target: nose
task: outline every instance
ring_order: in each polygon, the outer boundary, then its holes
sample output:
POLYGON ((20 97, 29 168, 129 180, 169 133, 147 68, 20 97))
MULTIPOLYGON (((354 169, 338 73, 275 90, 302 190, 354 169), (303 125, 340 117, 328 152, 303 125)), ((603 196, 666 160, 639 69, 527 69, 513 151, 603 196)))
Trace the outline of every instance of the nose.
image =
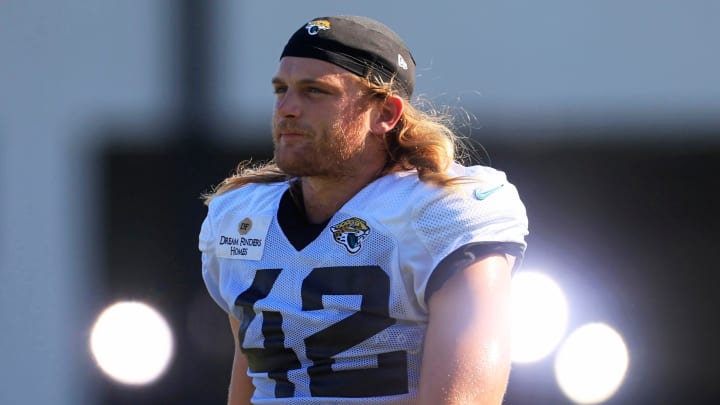
POLYGON ((296 92, 288 88, 283 94, 279 95, 276 101, 275 105, 276 115, 281 117, 288 118, 296 118, 300 116, 301 109, 300 108, 299 98, 296 92))

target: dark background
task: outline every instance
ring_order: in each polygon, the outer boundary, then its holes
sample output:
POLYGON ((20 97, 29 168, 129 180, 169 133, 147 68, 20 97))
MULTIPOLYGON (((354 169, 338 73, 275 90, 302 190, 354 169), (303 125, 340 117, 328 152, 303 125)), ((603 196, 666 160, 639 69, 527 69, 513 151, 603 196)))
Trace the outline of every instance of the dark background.
MULTIPOLYGON (((720 278, 714 270, 715 245, 719 239, 717 205, 720 146, 674 143, 559 142, 555 143, 482 142, 482 133, 475 136, 486 149, 494 167, 504 170, 518 187, 528 210, 531 226, 524 269, 541 269, 562 284, 570 304, 570 330, 586 322, 607 322, 621 332, 629 348, 630 364, 626 381, 608 404, 710 403, 720 393, 717 338, 720 278)), ((206 293, 200 275, 197 233, 206 211, 198 196, 229 174, 242 158, 268 158, 271 144, 244 148, 224 148, 197 142, 199 130, 187 132, 186 141, 142 151, 109 145, 100 158, 105 188, 103 225, 114 232, 106 232, 105 283, 109 297, 141 299, 158 306, 177 329, 177 353, 169 373, 149 388, 124 388, 97 377, 104 387, 102 404, 223 403, 226 393, 232 357, 232 345, 226 317, 206 293)), ((556 386, 551 357, 541 363, 513 366, 506 404, 570 404, 556 386)), ((642 136, 652 140, 652 132, 642 136)))

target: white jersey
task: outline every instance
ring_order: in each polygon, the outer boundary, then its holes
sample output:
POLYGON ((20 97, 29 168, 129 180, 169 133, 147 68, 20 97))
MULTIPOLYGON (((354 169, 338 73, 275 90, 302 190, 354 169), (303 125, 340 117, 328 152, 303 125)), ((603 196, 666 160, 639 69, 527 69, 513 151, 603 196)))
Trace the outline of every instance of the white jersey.
POLYGON ((290 212, 289 183, 251 184, 214 198, 199 237, 204 280, 211 296, 225 311, 241 320, 239 335, 255 388, 253 402, 260 404, 411 404, 416 400, 424 337, 428 320, 428 298, 458 266, 443 266, 450 254, 469 247, 489 252, 503 252, 522 257, 525 247, 524 237, 528 233, 526 212, 517 192, 502 172, 486 167, 452 165, 451 175, 475 177, 479 180, 450 189, 423 184, 414 171, 386 175, 369 184, 345 204, 326 224, 314 226, 290 212))

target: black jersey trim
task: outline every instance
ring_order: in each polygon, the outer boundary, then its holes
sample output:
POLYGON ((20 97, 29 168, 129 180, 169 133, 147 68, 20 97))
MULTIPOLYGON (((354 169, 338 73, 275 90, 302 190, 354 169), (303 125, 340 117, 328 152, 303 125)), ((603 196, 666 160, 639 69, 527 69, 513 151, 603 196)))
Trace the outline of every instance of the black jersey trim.
POLYGON ((514 256, 516 259, 512 270, 513 272, 519 268, 524 255, 525 247, 523 244, 512 242, 477 242, 464 245, 454 251, 444 258, 433 271, 427 284, 425 291, 425 303, 427 304, 432 294, 439 290, 448 279, 457 272, 462 270, 468 266, 492 254, 508 254, 514 256))
POLYGON ((320 224, 313 224, 308 221, 304 208, 295 203, 289 188, 283 194, 279 204, 277 216, 278 222, 282 231, 288 240, 298 252, 303 249, 318 237, 326 227, 330 219, 320 224))

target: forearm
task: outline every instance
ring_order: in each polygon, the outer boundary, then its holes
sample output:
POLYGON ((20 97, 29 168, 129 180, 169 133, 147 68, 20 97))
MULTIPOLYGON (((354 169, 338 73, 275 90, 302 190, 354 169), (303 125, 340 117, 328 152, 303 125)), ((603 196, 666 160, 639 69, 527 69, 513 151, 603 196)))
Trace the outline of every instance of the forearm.
POLYGON ((237 335, 239 326, 239 321, 230 315, 230 322, 235 340, 235 354, 233 364, 228 396, 228 405, 247 405, 251 404, 251 400, 254 390, 254 386, 251 379, 247 374, 248 366, 246 357, 242 353, 237 335))
POLYGON ((254 391, 254 387, 250 378, 246 374, 246 373, 239 370, 234 366, 229 389, 228 405, 247 405, 251 404, 251 398, 254 391))

